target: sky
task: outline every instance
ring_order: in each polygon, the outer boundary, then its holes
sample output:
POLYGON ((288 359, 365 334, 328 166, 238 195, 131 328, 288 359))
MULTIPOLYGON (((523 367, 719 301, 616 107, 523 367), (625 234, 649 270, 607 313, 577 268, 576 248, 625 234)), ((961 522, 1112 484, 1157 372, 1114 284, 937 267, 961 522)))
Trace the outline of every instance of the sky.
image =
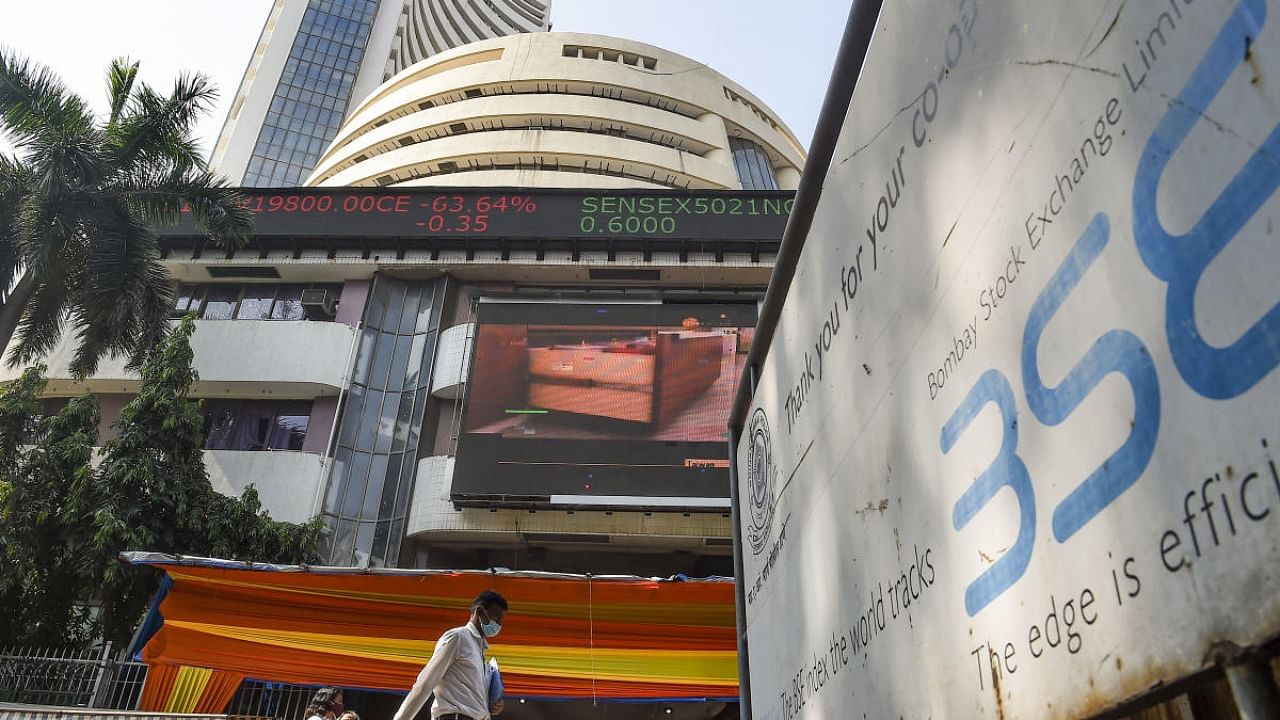
MULTIPOLYGON (((141 62, 141 78, 159 89, 167 89, 181 72, 200 72, 210 77, 222 94, 195 132, 206 152, 213 146, 273 0, 55 0, 11 2, 1 11, 0 45, 55 70, 70 89, 86 98, 100 113, 105 107, 105 71, 112 58, 126 56, 141 62)), ((806 146, 810 141, 851 2, 847 0, 552 0, 553 30, 613 35, 656 45, 705 63, 750 90, 774 110, 806 146)), ((0 150, 10 150, 1 138, 0 150)))

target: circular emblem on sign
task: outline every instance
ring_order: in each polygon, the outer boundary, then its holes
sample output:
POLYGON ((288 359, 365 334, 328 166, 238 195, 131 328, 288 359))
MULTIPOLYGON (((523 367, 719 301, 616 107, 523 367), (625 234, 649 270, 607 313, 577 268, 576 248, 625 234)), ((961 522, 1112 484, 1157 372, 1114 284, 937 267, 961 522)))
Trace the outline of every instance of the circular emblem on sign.
POLYGON ((748 426, 747 438, 749 443, 746 469, 750 515, 750 524, 747 535, 754 554, 762 554, 769 541, 774 509, 774 474, 771 453, 771 437, 766 416, 762 408, 757 408, 748 426))

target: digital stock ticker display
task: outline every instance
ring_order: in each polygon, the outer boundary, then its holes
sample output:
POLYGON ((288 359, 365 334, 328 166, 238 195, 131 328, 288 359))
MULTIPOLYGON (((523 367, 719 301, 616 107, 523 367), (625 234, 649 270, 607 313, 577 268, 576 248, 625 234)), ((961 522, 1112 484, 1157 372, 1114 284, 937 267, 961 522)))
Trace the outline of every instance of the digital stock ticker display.
MULTIPOLYGON (((751 241, 780 241, 795 194, 788 191, 651 191, 531 190, 427 188, 363 189, 244 189, 245 205, 254 213, 256 238, 315 236, 320 237, 414 238, 581 239, 645 239, 751 241)), ((199 235, 186 212, 181 223, 158 231, 161 236, 199 235)))
POLYGON ((480 303, 471 372, 451 494, 456 504, 597 507, 646 507, 719 511, 729 508, 727 417, 754 333, 755 305, 528 303, 480 303))

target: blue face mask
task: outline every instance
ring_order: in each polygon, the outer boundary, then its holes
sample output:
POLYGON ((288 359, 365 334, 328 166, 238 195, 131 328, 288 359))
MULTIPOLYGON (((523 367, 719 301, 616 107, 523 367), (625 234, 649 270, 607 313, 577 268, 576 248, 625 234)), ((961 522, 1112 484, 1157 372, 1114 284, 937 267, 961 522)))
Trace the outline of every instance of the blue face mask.
POLYGON ((487 622, 481 622, 481 629, 486 638, 492 638, 497 636, 501 629, 501 624, 498 622, 491 619, 487 622))

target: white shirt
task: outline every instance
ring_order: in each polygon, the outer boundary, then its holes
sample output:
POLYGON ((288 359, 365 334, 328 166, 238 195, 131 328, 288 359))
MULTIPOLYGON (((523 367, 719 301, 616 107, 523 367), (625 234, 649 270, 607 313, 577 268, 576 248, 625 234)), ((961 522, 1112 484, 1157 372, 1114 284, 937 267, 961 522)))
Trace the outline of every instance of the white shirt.
POLYGON ((488 685, 484 655, 489 643, 470 621, 467 625, 450 629, 440 637, 430 659, 421 672, 396 714, 393 720, 413 720, 430 694, 434 692, 435 699, 431 707, 431 717, 436 718, 453 712, 478 720, 490 720, 488 705, 488 685))

